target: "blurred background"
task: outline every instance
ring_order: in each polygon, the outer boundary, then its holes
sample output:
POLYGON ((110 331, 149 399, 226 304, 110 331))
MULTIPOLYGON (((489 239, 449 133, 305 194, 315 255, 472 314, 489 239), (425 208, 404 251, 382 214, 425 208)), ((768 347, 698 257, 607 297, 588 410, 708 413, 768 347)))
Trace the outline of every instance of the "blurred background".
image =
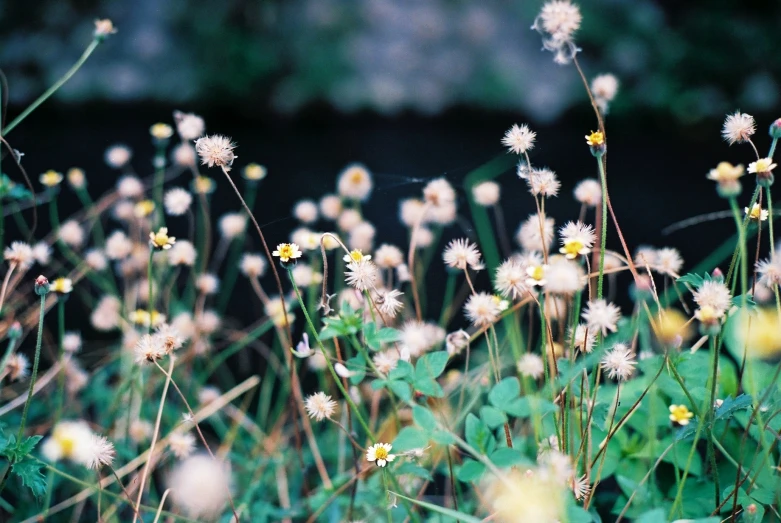
MULTIPOLYGON (((10 119, 72 65, 91 39, 95 18, 111 18, 117 29, 69 83, 7 139, 25 154, 24 164, 33 179, 47 169, 85 168, 93 196, 113 187, 117 175, 103 164, 103 150, 114 143, 127 143, 135 152, 133 164, 138 173, 151 173, 152 147, 147 129, 156 121, 171 122, 174 108, 205 116, 208 132, 230 135, 238 144, 236 168, 258 161, 270 170, 256 212, 273 243, 286 237, 295 224, 289 214, 296 200, 333 191, 335 176, 347 163, 363 162, 375 176, 376 191, 365 213, 378 227, 378 239, 404 239, 397 217, 397 199, 420 194, 421 180, 444 175, 457 187, 469 171, 504 152, 499 140, 512 123, 529 123, 539 136, 531 161, 554 169, 563 181, 562 193, 548 206, 558 225, 577 216, 578 207, 570 192, 583 177, 596 177, 596 167, 582 137, 597 126, 575 68, 555 64, 531 26, 543 1, 369 0, 167 0, 40 0, 35 3, 0 0, 0 64, 10 83, 10 119)), ((746 164, 752 160, 750 147, 728 147, 719 136, 724 114, 739 109, 754 115, 760 125, 756 146, 767 151, 766 127, 778 115, 781 62, 775 36, 781 20, 781 3, 756 0, 690 0, 684 3, 655 0, 591 0, 580 3, 584 21, 576 41, 583 50, 579 57, 588 78, 613 72, 622 83, 607 120, 610 149, 609 179, 614 206, 631 248, 644 244, 679 246, 689 268, 732 232, 731 219, 707 222, 664 237, 660 230, 675 221, 728 208, 704 175, 721 160, 746 164)), ((510 235, 533 209, 533 201, 510 169, 500 178, 510 235)), ((221 184, 214 198, 215 214, 239 209, 228 188, 221 184)), ((620 248, 614 236, 608 245, 620 248)))

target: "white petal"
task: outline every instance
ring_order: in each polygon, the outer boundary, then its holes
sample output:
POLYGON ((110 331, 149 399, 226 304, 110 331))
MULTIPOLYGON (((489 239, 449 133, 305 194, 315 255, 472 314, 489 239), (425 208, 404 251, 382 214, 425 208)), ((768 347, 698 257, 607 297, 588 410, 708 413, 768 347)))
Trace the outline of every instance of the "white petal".
POLYGON ((384 467, 386 464, 387 463, 386 460, 382 459, 378 460, 377 461, 377 465, 381 467, 384 467))

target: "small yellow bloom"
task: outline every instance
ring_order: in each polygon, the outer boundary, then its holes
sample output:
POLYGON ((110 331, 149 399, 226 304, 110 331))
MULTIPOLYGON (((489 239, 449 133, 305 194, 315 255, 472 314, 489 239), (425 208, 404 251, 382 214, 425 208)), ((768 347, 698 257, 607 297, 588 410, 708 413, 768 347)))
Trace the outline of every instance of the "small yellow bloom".
POLYGON ((566 241, 559 251, 562 255, 563 253, 567 259, 574 259, 578 257, 578 255, 586 255, 590 253, 590 249, 585 246, 582 242, 576 239, 566 241))
POLYGON ((150 232, 150 246, 155 249, 160 250, 168 250, 175 244, 176 238, 168 235, 168 230, 166 227, 162 227, 156 232, 150 232))
POLYGON ((267 169, 263 166, 256 163, 249 163, 244 169, 243 173, 244 177, 248 180, 256 181, 261 180, 265 178, 267 174, 267 169))
POLYGON ((84 171, 82 169, 74 167, 69 169, 67 173, 67 179, 69 183, 73 188, 78 189, 84 187, 86 179, 84 171))
POLYGON ((302 253, 299 248, 297 244, 293 243, 284 243, 278 245, 276 250, 271 254, 276 257, 279 257, 281 261, 286 263, 292 259, 294 260, 301 257, 302 253))
POLYGON ((702 324, 715 325, 720 323, 724 315, 724 311, 718 311, 711 306, 705 305, 695 311, 695 318, 699 320, 702 324))
POLYGON ((144 218, 149 216, 153 213, 155 209, 155 205, 154 201, 150 200, 142 200, 137 203, 134 207, 134 215, 138 218, 144 218))
POLYGON ((735 166, 728 162, 720 162, 715 169, 711 169, 707 177, 709 179, 718 183, 733 182, 737 180, 745 174, 745 169, 742 164, 735 166))
POLYGON ((166 140, 170 138, 173 134, 173 129, 170 125, 163 123, 156 123, 150 127, 150 135, 157 140, 166 140))
POLYGON ((604 143, 604 137, 603 133, 598 131, 594 132, 592 131, 590 135, 585 136, 588 145, 594 147, 602 146, 604 143))
POLYGON ((360 263, 371 259, 371 255, 364 255, 360 249, 354 249, 344 256, 343 260, 348 263, 354 262, 355 263, 360 263))
POLYGON ((50 290, 61 294, 65 294, 69 293, 73 291, 73 283, 71 279, 62 277, 56 279, 51 282, 50 290))
POLYGON ((545 278, 547 271, 547 265, 539 265, 527 267, 527 277, 526 284, 531 287, 538 286, 543 287, 547 282, 545 278))
POLYGON ((130 312, 129 316, 129 320, 133 323, 139 326, 149 327, 151 318, 151 326, 157 326, 165 322, 165 316, 157 311, 152 311, 151 316, 149 312, 139 308, 138 310, 130 312))
POLYGON ((778 165, 773 162, 772 158, 761 158, 756 161, 749 164, 748 168, 748 172, 758 174, 766 173, 770 173, 778 165))
POLYGON ((745 214, 748 215, 751 220, 756 221, 767 221, 769 214, 767 210, 762 209, 760 204, 755 203, 749 212, 749 207, 745 207, 744 210, 745 214))
POLYGON ((670 414, 669 419, 675 423, 683 426, 688 424, 694 415, 685 405, 670 405, 669 408, 670 414))
POLYGON ((214 181, 210 178, 206 176, 197 176, 193 183, 193 191, 199 194, 211 194, 215 189, 215 185, 214 181))
POLYGON ((40 175, 39 179, 40 183, 49 188, 55 187, 61 183, 64 178, 62 174, 53 170, 49 170, 44 173, 40 175))

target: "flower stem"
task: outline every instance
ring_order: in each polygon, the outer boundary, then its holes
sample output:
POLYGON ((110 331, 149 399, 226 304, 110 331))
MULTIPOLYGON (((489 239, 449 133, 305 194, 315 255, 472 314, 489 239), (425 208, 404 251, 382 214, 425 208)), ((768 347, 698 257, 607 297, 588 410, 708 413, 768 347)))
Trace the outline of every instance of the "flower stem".
POLYGON ((599 171, 601 184, 602 194, 601 202, 602 206, 601 235, 598 273, 597 296, 597 300, 602 299, 603 293, 604 266, 607 230, 607 187, 603 159, 603 155, 597 155, 597 160, 599 171))
POLYGON ((32 371, 31 373, 28 394, 24 407, 16 441, 21 441, 23 436, 29 408, 34 392, 34 388, 38 371, 42 341, 43 321, 45 313, 46 298, 46 294, 40 295, 40 304, 39 321, 36 346, 32 371))

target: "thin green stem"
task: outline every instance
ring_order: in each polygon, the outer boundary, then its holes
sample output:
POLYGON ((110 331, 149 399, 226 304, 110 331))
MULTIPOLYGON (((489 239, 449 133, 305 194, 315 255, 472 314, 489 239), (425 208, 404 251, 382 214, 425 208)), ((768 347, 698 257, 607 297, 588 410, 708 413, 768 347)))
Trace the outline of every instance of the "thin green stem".
POLYGON ((607 187, 603 159, 603 155, 596 156, 600 176, 602 195, 601 201, 602 203, 602 218, 601 223, 599 264, 598 271, 597 300, 602 299, 603 293, 604 266, 607 230, 607 187))
POLYGON ((709 446, 708 453, 710 458, 715 490, 715 505, 718 506, 720 493, 718 468, 716 462, 714 444, 716 439, 715 430, 715 411, 714 406, 716 398, 716 393, 718 381, 719 345, 717 345, 715 336, 711 336, 710 341, 712 355, 711 382, 709 404, 706 406, 707 410, 707 417, 710 423, 709 428, 709 446))
POLYGON ((154 302, 153 283, 153 265, 155 248, 150 245, 150 254, 148 262, 147 279, 148 277, 148 307, 149 321, 148 332, 151 332, 153 325, 154 302))
POLYGON ((42 343, 43 321, 45 315, 46 293, 43 293, 40 297, 40 302, 39 321, 36 346, 32 371, 30 377, 30 382, 28 392, 28 396, 25 402, 17 437, 17 441, 21 441, 24 434, 24 430, 27 419, 29 406, 33 397, 35 384, 37 377, 42 343))

